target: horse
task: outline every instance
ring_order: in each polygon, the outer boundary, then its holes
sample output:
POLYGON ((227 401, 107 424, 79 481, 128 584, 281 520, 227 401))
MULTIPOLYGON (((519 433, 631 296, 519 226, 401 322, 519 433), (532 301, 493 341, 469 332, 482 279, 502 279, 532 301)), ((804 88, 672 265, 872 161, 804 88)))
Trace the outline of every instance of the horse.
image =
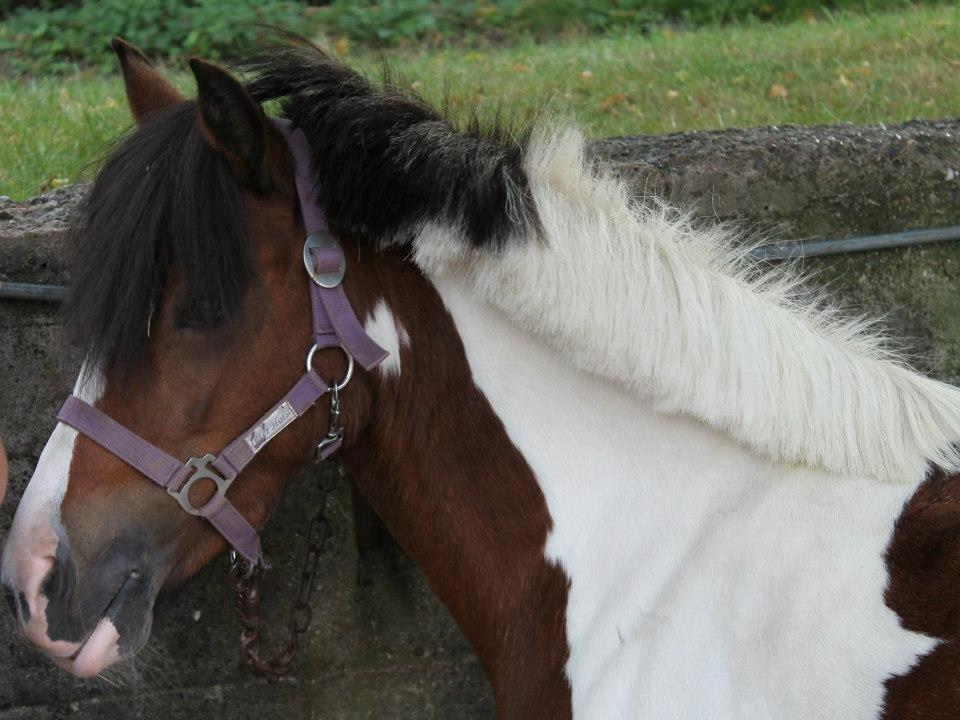
MULTIPOLYGON (((846 317, 799 287, 796 272, 754 264, 731 228, 702 226, 663 202, 635 197, 611 171, 586 157, 580 133, 541 122, 522 134, 474 122, 458 125, 392 80, 373 81, 304 41, 271 50, 241 66, 247 82, 204 60, 191 59, 198 97, 188 101, 136 48, 114 40, 136 128, 104 163, 79 217, 65 320, 66 333, 87 352, 74 399, 174 458, 198 457, 237 438, 301 377, 311 338, 311 280, 301 260, 311 207, 321 208, 343 251, 342 289, 364 334, 387 352, 384 360, 358 367, 338 398, 340 454, 358 489, 452 614, 480 658, 502 720, 645 718, 955 718, 960 710, 960 391, 914 372, 867 322, 846 317), (304 196, 286 131, 262 107, 279 100, 282 119, 306 138, 313 180, 304 196)), ((229 545, 210 519, 186 512, 142 472, 69 422, 58 422, 38 461, 4 546, 2 575, 26 637, 67 672, 86 677, 137 651, 148 638, 156 595, 184 582, 229 545)), ((333 399, 305 407, 219 494, 208 481, 185 506, 227 502, 255 532, 265 524, 287 482, 309 459, 332 425, 333 399)), ((311 354, 307 370, 337 388, 353 359, 333 344, 311 354)))

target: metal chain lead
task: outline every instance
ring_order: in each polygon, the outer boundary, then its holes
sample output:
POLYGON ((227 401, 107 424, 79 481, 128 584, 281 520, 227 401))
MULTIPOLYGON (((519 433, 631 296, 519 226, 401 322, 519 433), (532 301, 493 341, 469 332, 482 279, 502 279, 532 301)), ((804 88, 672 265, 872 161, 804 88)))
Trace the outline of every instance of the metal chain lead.
POLYGON ((261 586, 262 564, 253 565, 232 551, 229 576, 230 586, 236 597, 236 611, 241 626, 240 647, 241 663, 248 666, 272 683, 289 674, 299 646, 300 638, 309 628, 312 618, 310 603, 314 589, 319 560, 331 532, 325 514, 326 499, 340 473, 339 462, 330 458, 321 465, 317 486, 319 496, 316 513, 310 521, 297 596, 290 609, 287 621, 287 639, 275 655, 266 659, 260 656, 261 623, 261 586))

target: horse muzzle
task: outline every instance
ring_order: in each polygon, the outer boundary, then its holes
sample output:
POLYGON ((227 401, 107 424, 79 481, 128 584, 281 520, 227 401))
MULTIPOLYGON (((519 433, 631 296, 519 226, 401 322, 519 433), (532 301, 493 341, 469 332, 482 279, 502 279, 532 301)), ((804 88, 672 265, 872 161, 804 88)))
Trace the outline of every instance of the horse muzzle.
POLYGON ((122 657, 135 653, 147 640, 152 622, 152 611, 157 591, 150 574, 144 570, 142 553, 130 552, 129 538, 116 538, 84 570, 79 570, 65 541, 58 540, 54 554, 49 554, 49 543, 23 543, 21 538, 13 535, 4 549, 3 566, 3 584, 24 636, 38 649, 50 656, 59 667, 80 677, 93 677, 122 657))

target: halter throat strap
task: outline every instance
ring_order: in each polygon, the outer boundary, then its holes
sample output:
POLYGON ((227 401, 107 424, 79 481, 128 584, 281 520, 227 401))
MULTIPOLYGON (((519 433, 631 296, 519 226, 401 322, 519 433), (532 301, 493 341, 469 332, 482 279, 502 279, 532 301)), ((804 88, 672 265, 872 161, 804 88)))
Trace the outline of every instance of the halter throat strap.
MULTIPOLYGON (((206 518, 238 553, 253 565, 261 559, 259 533, 226 497, 226 492, 240 473, 271 440, 295 420, 304 414, 332 388, 309 366, 306 372, 282 398, 255 423, 217 454, 208 454, 182 462, 145 440, 88 403, 75 396, 68 397, 56 418, 91 439, 167 491, 187 513, 206 518), (189 498, 190 489, 201 480, 212 481, 216 487, 216 493, 200 507, 193 506, 189 498)), ((287 139, 295 163, 295 181, 307 237, 304 246, 304 264, 310 278, 310 301, 312 310, 314 343, 308 355, 310 360, 317 350, 335 347, 343 348, 351 364, 355 361, 369 372, 389 355, 369 337, 357 318, 343 289, 342 282, 346 268, 345 256, 338 242, 330 233, 323 211, 314 200, 317 186, 311 164, 309 143, 302 131, 292 129, 288 120, 273 120, 287 139)), ((326 459, 340 448, 341 436, 335 435, 326 438, 318 447, 318 459, 326 459)))

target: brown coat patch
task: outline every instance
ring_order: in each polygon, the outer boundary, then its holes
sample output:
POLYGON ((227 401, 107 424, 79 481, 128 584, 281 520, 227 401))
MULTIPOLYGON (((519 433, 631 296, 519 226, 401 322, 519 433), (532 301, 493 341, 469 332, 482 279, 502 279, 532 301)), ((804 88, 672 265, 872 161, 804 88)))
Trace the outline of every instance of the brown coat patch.
POLYGON ((885 596, 886 604, 899 615, 904 628, 945 641, 918 661, 910 671, 886 681, 887 692, 883 720, 943 720, 960 717, 960 476, 948 476, 937 471, 923 483, 906 505, 895 526, 893 537, 886 553, 889 581, 885 596))
POLYGON ((543 548, 552 524, 542 492, 528 464, 511 441, 498 417, 473 381, 462 343, 440 297, 417 269, 397 252, 359 255, 360 248, 347 249, 351 260, 347 288, 359 316, 365 318, 381 297, 410 337, 410 349, 401 347, 401 375, 384 377, 373 372, 375 407, 371 423, 344 454, 358 487, 395 537, 421 569, 435 592, 446 604, 477 651, 493 686, 500 720, 562 719, 571 717, 570 688, 563 671, 568 655, 565 631, 567 580, 560 569, 546 562, 543 548))

